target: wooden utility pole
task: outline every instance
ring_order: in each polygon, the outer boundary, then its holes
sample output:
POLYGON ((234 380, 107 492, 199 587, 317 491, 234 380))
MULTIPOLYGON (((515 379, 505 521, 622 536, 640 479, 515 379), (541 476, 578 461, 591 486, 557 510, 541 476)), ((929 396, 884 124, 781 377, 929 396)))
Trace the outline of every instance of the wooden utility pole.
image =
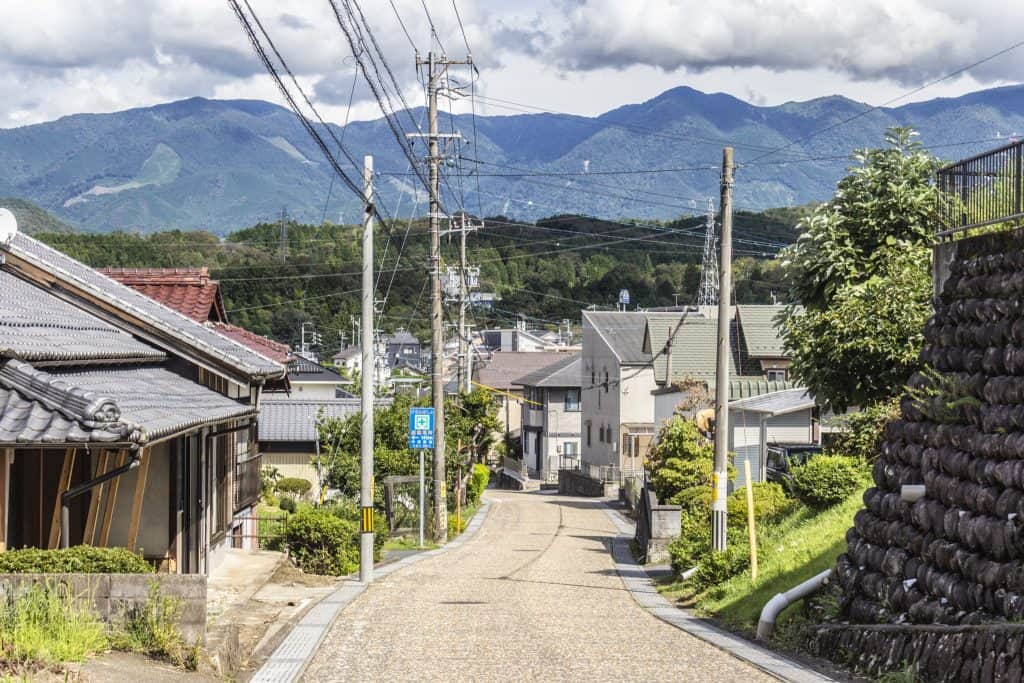
POLYGON ((373 556, 374 537, 373 530, 374 410, 374 347, 373 340, 374 318, 373 243, 373 156, 365 156, 363 174, 364 213, 362 241, 362 298, 361 353, 362 357, 361 384, 361 459, 360 482, 361 529, 360 538, 360 580, 364 583, 372 582, 374 573, 373 556))
POLYGON ((731 299, 731 278, 732 270, 731 251, 733 166, 733 149, 727 146, 723 151, 723 161, 721 183, 721 238, 717 341, 716 401, 712 512, 712 551, 722 551, 726 550, 727 534, 727 482, 728 444, 729 362, 731 355, 729 306, 731 299))
MULTIPOLYGON (((433 469, 434 539, 439 542, 447 541, 446 464, 444 397, 444 330, 441 285, 440 225, 442 214, 440 202, 439 173, 441 158, 440 139, 461 137, 456 134, 440 134, 438 128, 438 96, 447 67, 454 64, 472 64, 471 57, 457 62, 443 57, 439 59, 430 51, 426 58, 416 57, 417 68, 427 67, 428 127, 428 163, 430 250, 431 302, 431 360, 432 402, 435 409, 435 432, 433 469)), ((423 137, 419 133, 410 136, 423 137)))

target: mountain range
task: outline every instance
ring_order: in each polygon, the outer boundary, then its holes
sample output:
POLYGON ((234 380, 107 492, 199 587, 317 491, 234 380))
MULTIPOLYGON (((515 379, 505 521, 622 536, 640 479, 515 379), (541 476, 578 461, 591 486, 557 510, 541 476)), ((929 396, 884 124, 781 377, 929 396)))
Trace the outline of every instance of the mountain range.
MULTIPOLYGON (((836 96, 772 106, 757 106, 725 94, 708 94, 678 86, 646 102, 624 106, 596 117, 543 113, 491 116, 441 115, 441 131, 462 133, 463 142, 449 144, 443 193, 445 209, 531 220, 550 215, 576 213, 612 219, 667 219, 705 210, 706 197, 717 195, 722 145, 736 147, 735 205, 750 210, 796 205, 829 198, 855 147, 880 146, 888 126, 913 126, 938 156, 954 160, 1000 144, 1000 140, 1024 131, 1024 86, 1012 86, 870 111, 865 104, 836 96)), ((283 210, 297 222, 358 222, 361 211, 357 197, 335 180, 323 156, 290 111, 265 101, 191 99, 107 114, 78 114, 43 123, 0 131, 0 195, 28 199, 75 227, 89 231, 205 229, 221 234, 259 222, 276 220, 283 210)), ((426 212, 422 186, 384 118, 332 128, 354 162, 371 153, 375 158, 379 202, 389 214, 403 217, 426 212)), ((424 120, 422 108, 400 113, 397 121, 407 132, 424 120)), ((361 173, 342 157, 343 165, 357 183, 361 173)), ((413 153, 422 156, 426 150, 417 142, 413 153)))

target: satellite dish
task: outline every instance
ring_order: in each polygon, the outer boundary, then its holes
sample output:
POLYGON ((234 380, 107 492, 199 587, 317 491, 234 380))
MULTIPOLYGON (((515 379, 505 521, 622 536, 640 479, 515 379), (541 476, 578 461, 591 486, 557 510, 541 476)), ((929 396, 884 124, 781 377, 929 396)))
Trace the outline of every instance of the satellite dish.
POLYGON ((10 244, 14 236, 18 231, 17 219, 11 211, 5 208, 0 208, 0 245, 6 246, 10 244))

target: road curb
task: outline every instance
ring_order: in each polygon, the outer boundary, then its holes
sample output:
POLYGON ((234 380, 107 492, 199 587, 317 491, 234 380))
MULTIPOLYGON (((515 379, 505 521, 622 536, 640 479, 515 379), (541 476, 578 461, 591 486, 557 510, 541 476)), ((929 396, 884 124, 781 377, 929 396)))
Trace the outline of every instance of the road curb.
MULTIPOLYGON (((338 589, 315 604, 291 630, 266 661, 249 681, 256 683, 292 683, 301 677, 341 611, 366 590, 367 584, 346 579, 338 589)), ((482 525, 492 504, 490 500, 484 500, 461 535, 439 548, 409 556, 375 570, 375 579, 382 579, 399 570, 410 565, 460 547, 474 536, 482 525)))
POLYGON ((821 683, 835 680, 718 627, 708 620, 697 617, 675 606, 657 591, 652 580, 642 565, 638 564, 633 557, 629 544, 634 535, 633 525, 614 509, 607 507, 603 510, 620 532, 613 540, 612 549, 613 560, 617 571, 625 587, 641 607, 659 619, 704 641, 780 680, 796 683, 821 683))

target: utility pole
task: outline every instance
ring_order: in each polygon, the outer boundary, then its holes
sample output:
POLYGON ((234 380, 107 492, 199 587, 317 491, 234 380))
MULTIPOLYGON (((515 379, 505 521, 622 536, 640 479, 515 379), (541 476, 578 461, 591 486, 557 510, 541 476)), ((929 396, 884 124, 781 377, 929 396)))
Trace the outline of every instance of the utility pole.
MULTIPOLYGON (((471 58, 459 61, 449 60, 442 55, 439 59, 430 51, 425 59, 416 54, 416 69, 426 66, 427 71, 428 121, 428 174, 430 245, 431 305, 431 360, 432 402, 435 409, 435 435, 433 461, 434 539, 439 542, 445 542, 447 537, 445 416, 444 411, 444 360, 443 317, 441 292, 440 221, 442 217, 440 202, 439 177, 439 168, 441 160, 440 139, 461 137, 456 134, 440 135, 438 127, 438 97, 443 77, 449 66, 455 64, 472 64, 471 58)), ((422 137, 422 134, 410 134, 411 137, 422 137)))
POLYGON ((279 225, 279 253, 281 262, 286 262, 288 257, 287 215, 285 207, 282 207, 279 225))
POLYGON ((364 583, 372 582, 374 573, 373 559, 374 539, 373 529, 374 409, 374 364, 373 325, 374 308, 373 255, 373 223, 374 209, 372 193, 373 171, 373 156, 365 156, 363 174, 365 211, 363 221, 362 248, 362 329, 361 352, 362 358, 361 387, 361 459, 360 482, 361 526, 360 541, 360 580, 364 583))
POLYGON ((712 514, 712 550, 717 552, 726 550, 727 518, 727 477, 728 443, 729 362, 731 354, 729 306, 731 298, 731 277, 732 273, 731 250, 733 170, 733 148, 726 146, 723 150, 723 162, 721 182, 721 227, 720 278, 718 294, 717 356, 714 455, 712 514))
POLYGON ((458 333, 458 385, 461 391, 468 393, 472 390, 471 369, 471 363, 469 355, 469 336, 466 324, 466 314, 469 301, 469 291, 478 287, 479 268, 466 266, 466 241, 468 233, 485 227, 483 221, 474 222, 468 219, 464 211, 459 216, 457 227, 453 226, 448 232, 458 232, 460 240, 460 258, 458 272, 457 290, 451 293, 456 294, 459 304, 458 333))

